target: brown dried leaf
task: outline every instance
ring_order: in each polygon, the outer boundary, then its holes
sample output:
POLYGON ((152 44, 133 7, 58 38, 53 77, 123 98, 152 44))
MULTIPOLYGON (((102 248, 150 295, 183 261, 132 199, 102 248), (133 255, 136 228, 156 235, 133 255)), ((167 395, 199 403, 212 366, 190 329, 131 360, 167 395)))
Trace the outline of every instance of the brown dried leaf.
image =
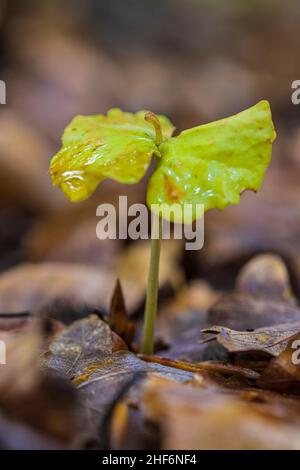
POLYGON ((116 333, 124 340, 126 344, 130 346, 134 336, 135 330, 135 323, 130 321, 129 320, 128 313, 126 307, 122 289, 121 284, 119 280, 117 280, 113 294, 111 302, 110 311, 109 324, 112 330, 116 333))
POLYGON ((300 394, 300 369, 299 365, 300 359, 299 349, 300 345, 300 334, 298 333, 291 338, 286 348, 276 357, 272 359, 262 374, 258 381, 258 385, 264 388, 278 391, 286 393, 286 392, 300 394))
POLYGON ((43 341, 41 345, 42 348, 46 347, 52 336, 53 335, 64 328, 63 324, 53 319, 46 316, 40 316, 32 315, 27 312, 15 313, 8 314, 0 313, 0 340, 7 342, 15 339, 19 336, 34 331, 39 331, 43 341))
POLYGON ((20 265, 7 271, 0 275, 0 312, 10 312, 50 310, 55 308, 59 304, 77 307, 106 308, 109 302, 113 277, 110 273, 96 268, 78 264, 66 263, 42 263, 37 265, 28 263, 20 265))
POLYGON ((13 337, 18 334, 27 332, 32 329, 37 324, 37 319, 26 312, 25 312, 14 315, 15 314, 0 314, 0 340, 7 342, 13 335, 13 337))
POLYGON ((132 353, 124 351, 119 351, 109 356, 103 357, 103 359, 83 370, 82 374, 75 377, 74 382, 77 386, 80 393, 83 411, 92 433, 98 433, 101 426, 100 434, 103 440, 108 431, 104 428, 107 424, 107 419, 110 415, 114 407, 127 391, 144 379, 152 373, 171 378, 178 381, 186 381, 191 380, 193 376, 192 372, 169 367, 163 365, 145 362, 132 353))
POLYGON ((295 300, 292 295, 289 276, 287 268, 282 259, 275 255, 271 254, 263 254, 255 257, 246 264, 239 274, 236 283, 237 290, 247 292, 253 294, 253 295, 281 300, 285 300, 293 304, 295 300))
POLYGON ((214 326, 202 330, 203 333, 209 333, 214 335, 218 342, 230 352, 256 352, 260 351, 275 356, 279 355, 283 351, 284 351, 291 337, 300 331, 300 321, 292 323, 287 323, 270 327, 266 327, 257 329, 252 332, 245 332, 232 330, 228 328, 220 326, 214 326))
POLYGON ((8 419, 8 418, 0 415, 0 450, 60 450, 64 448, 64 445, 60 442, 40 434, 38 432, 27 426, 8 419))
POLYGON ((42 339, 38 330, 34 329, 28 333, 10 339, 7 345, 7 364, 1 366, 0 385, 0 409, 11 419, 22 422, 31 427, 61 442, 67 443, 73 440, 76 428, 75 407, 76 398, 74 389, 71 384, 60 377, 42 372, 39 364, 38 351, 42 344, 42 339))
POLYGON ((49 346, 49 349, 45 355, 45 364, 48 368, 56 371, 71 379, 83 373, 83 370, 96 364, 104 358, 110 357, 114 351, 123 350, 127 349, 126 344, 116 335, 111 330, 108 324, 95 315, 91 315, 84 319, 75 321, 56 336, 49 346))
POLYGON ((157 377, 150 377, 144 385, 144 395, 142 399, 142 404, 146 419, 158 424, 162 439, 161 449, 233 450, 268 449, 300 449, 299 410, 292 420, 290 419, 291 411, 295 409, 293 402, 291 406, 284 401, 274 404, 274 410, 260 401, 256 402, 246 401, 233 392, 208 388, 183 384, 157 377))
MULTIPOLYGON (((118 400, 120 395, 138 379, 143 378, 149 373, 154 372, 179 380, 190 380, 193 376, 192 372, 156 364, 151 364, 144 361, 125 350, 126 346, 119 338, 113 333, 105 322, 94 315, 86 319, 76 321, 55 337, 44 357, 44 365, 48 368, 70 378, 77 387, 80 393, 80 413, 82 422, 87 424, 86 428, 91 435, 98 436, 100 426, 105 426, 107 416, 118 400)), ((102 439, 106 435, 101 433, 102 439)))
POLYGON ((237 330, 243 330, 275 325, 290 322, 300 321, 300 309, 295 304, 294 300, 290 294, 289 281, 285 266, 281 259, 273 255, 261 255, 256 257, 246 264, 239 275, 237 280, 236 287, 234 291, 221 297, 219 301, 210 309, 208 316, 209 324, 225 326, 237 330))

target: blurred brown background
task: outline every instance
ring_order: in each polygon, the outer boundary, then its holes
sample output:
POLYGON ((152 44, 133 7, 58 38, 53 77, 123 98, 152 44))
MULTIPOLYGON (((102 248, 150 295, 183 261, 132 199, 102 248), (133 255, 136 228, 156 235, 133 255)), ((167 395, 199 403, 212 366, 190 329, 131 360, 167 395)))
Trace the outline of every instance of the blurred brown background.
MULTIPOLYGON (((175 0, 9 0, 0 2, 1 43, 0 48, 0 78, 7 83, 7 105, 0 105, 0 268, 4 276, 8 268, 29 261, 36 263, 49 262, 79 263, 104 269, 113 279, 121 267, 125 281, 132 276, 132 286, 144 276, 144 261, 149 252, 136 244, 140 254, 130 259, 130 246, 114 241, 99 242, 95 234, 96 223, 95 208, 101 201, 116 200, 118 194, 129 194, 131 201, 143 201, 145 182, 135 187, 126 187, 106 181, 89 202, 73 205, 65 200, 58 189, 52 187, 48 173, 49 160, 58 148, 63 128, 75 114, 104 113, 112 106, 131 111, 148 109, 169 115, 179 130, 238 112, 264 98, 270 101, 278 134, 269 171, 259 194, 244 194, 240 206, 227 209, 221 214, 213 211, 206 216, 205 247, 200 253, 184 253, 181 246, 167 253, 162 263, 173 272, 174 255, 184 279, 205 278, 218 288, 225 289, 231 287, 239 267, 254 254, 269 251, 280 254, 287 261, 296 293, 300 293, 300 191, 299 186, 300 164, 300 107, 291 103, 291 82, 300 78, 299 43, 300 6, 298 1, 262 0, 243 1, 175 0)), ((134 308, 138 302, 136 296, 132 302, 134 308)))

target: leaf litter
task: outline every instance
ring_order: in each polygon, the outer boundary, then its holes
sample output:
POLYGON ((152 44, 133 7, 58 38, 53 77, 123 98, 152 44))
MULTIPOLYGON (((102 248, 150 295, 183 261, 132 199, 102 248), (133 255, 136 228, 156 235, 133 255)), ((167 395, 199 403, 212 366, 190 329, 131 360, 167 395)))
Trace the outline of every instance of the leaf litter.
MULTIPOLYGON (((296 302, 292 294, 285 266, 280 259, 269 255, 253 258, 241 271, 234 291, 224 295, 231 298, 242 291, 251 300, 253 308, 247 310, 248 316, 239 320, 239 329, 235 330, 227 326, 232 324, 232 312, 226 309, 222 315, 222 324, 214 325, 216 306, 220 305, 222 296, 204 284, 194 283, 178 291, 180 310, 176 307, 176 300, 162 304, 158 322, 158 336, 167 341, 159 353, 149 356, 136 354, 136 343, 139 333, 139 317, 131 317, 127 310, 121 284, 118 280, 111 299, 109 311, 100 316, 91 306, 89 315, 65 325, 39 311, 34 315, 27 312, 9 312, 0 317, 0 337, 10 337, 16 357, 22 356, 24 361, 11 360, 6 374, 1 376, 0 418, 16 420, 20 429, 20 448, 27 429, 30 442, 41 448, 63 447, 82 448, 150 448, 154 445, 160 448, 228 448, 246 449, 251 448, 300 448, 300 437, 298 427, 300 423, 299 380, 299 369, 291 363, 291 341, 299 338, 300 324, 296 302), (276 324, 274 312, 265 315, 264 322, 268 325, 248 331, 250 319, 257 325, 257 303, 261 302, 268 313, 274 297, 281 305, 276 324), (282 322, 282 312, 293 308, 293 321, 282 322), (47 408, 46 419, 40 422, 39 408, 47 408), (30 374, 21 374, 15 370, 30 370, 30 374), (41 432, 45 437, 45 441, 39 441, 41 432), (187 334, 179 331, 185 326, 187 334), (9 397, 4 391, 9 388, 9 397), (22 380, 14 380, 21 375, 22 380)), ((29 306, 21 302, 19 307, 29 306)))

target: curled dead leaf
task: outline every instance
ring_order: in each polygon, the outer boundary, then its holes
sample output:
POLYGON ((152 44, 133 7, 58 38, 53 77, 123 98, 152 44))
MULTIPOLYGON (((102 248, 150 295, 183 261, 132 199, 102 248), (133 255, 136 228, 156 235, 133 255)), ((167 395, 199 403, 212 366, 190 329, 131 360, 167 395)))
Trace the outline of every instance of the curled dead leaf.
POLYGON ((278 356, 283 351, 284 351, 291 337, 300 331, 300 321, 292 323, 286 323, 269 327, 259 328, 251 332, 243 331, 237 331, 221 326, 214 326, 202 330, 203 333, 213 334, 219 343, 223 346, 230 352, 261 352, 269 354, 273 356, 278 356))
POLYGON ((299 352, 300 344, 300 334, 298 333, 291 338, 285 348, 278 356, 271 360, 259 379, 258 384, 263 388, 288 393, 300 394, 300 356, 299 352))

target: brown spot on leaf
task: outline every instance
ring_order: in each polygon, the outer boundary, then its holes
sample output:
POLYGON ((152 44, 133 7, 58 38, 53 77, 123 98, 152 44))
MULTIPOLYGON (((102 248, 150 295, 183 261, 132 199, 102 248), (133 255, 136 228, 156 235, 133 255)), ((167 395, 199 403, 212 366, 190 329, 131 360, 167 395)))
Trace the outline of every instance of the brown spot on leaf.
POLYGON ((165 175, 164 180, 164 184, 165 190, 168 200, 175 202, 179 201, 185 194, 185 192, 180 188, 176 185, 174 183, 169 177, 165 175))

